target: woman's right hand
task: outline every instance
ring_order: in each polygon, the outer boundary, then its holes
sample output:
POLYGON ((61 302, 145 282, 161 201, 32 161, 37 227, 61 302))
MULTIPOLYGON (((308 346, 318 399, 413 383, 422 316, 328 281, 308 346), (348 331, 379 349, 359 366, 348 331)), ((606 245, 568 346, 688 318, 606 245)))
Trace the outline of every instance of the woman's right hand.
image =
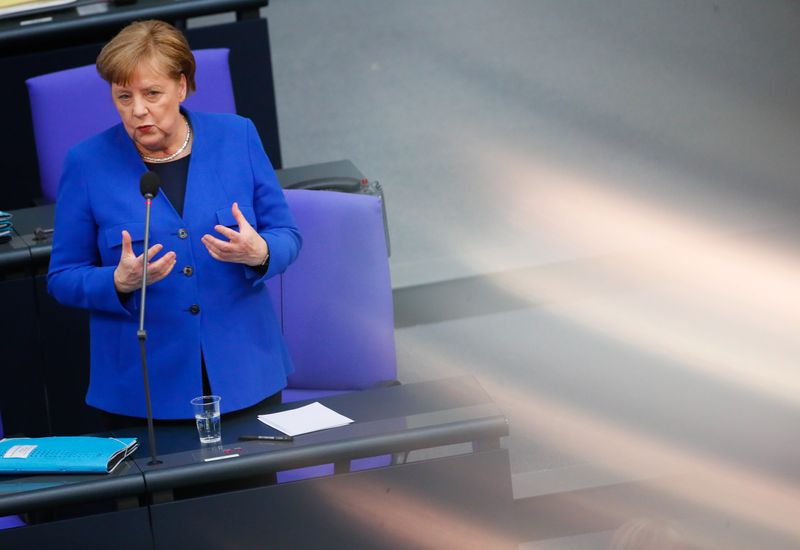
MULTIPOLYGON (((120 260, 114 272, 114 282, 116 290, 121 293, 130 293, 141 287, 142 274, 142 255, 136 256, 133 251, 131 235, 123 229, 122 234, 122 251, 120 260)), ((151 259, 164 247, 160 244, 155 244, 147 250, 148 266, 147 279, 148 285, 162 280, 169 274, 176 264, 176 254, 170 250, 155 262, 150 263, 151 259)))

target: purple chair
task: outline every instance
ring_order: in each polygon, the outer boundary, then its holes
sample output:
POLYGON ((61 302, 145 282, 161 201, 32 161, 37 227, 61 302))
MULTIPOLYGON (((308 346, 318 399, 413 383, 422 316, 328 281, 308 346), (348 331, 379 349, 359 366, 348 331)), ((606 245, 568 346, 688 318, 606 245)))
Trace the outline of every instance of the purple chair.
MULTIPOLYGON (((303 237, 303 247, 297 260, 283 276, 283 322, 285 338, 296 369, 283 393, 284 402, 312 399, 383 385, 396 383, 397 371, 394 337, 393 303, 381 201, 373 196, 326 191, 286 190, 285 194, 303 237)), ((278 481, 282 482, 333 474, 333 464, 278 473, 278 481)), ((351 461, 351 471, 388 465, 392 457, 388 455, 351 461)))
MULTIPOLYGON (((39 163, 41 187, 44 198, 50 202, 55 202, 64 159, 69 148, 83 140, 121 121, 112 102, 108 84, 97 74, 94 64, 30 78, 26 81, 30 100, 35 138, 39 163)), ((197 67, 196 75, 197 91, 186 100, 185 105, 190 109, 201 111, 236 113, 228 60, 229 49, 206 49, 194 51, 197 67)))
MULTIPOLYGON (((8 529, 9 528, 18 527, 26 525, 18 516, 0 516, 0 530, 8 529)), ((4 438, 4 434, 2 424, 2 418, 0 415, 0 439, 4 438)))

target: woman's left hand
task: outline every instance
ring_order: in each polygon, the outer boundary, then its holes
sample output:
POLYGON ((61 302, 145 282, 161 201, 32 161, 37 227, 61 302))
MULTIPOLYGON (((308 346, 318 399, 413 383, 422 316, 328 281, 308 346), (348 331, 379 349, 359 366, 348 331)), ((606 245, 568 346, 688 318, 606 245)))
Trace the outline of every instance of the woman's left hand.
POLYGON ((240 210, 238 204, 234 202, 232 208, 232 213, 238 224, 239 228, 238 232, 228 227, 221 225, 215 225, 214 230, 228 239, 228 241, 222 240, 208 234, 204 235, 201 239, 212 257, 220 261, 244 264, 250 266, 258 266, 263 264, 268 254, 268 246, 266 242, 247 221, 240 210))

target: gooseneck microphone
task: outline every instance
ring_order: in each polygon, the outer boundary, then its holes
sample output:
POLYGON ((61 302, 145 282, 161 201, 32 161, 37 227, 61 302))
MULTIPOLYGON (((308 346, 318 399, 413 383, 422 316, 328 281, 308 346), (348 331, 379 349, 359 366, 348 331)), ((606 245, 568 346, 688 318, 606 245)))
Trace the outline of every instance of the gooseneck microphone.
POLYGON ((140 193, 147 199, 151 199, 156 196, 160 188, 160 177, 157 172, 147 171, 140 177, 140 193))
POLYGON ((153 420, 152 405, 146 356, 146 343, 147 335, 144 325, 146 298, 147 276, 149 239, 151 204, 153 199, 158 193, 160 185, 160 176, 152 171, 147 171, 140 177, 140 191, 145 199, 146 209, 144 243, 142 258, 143 266, 141 292, 139 328, 137 334, 140 345, 142 369, 146 404, 148 429, 149 444, 151 455, 151 461, 147 464, 154 465, 163 463, 157 457, 153 420))

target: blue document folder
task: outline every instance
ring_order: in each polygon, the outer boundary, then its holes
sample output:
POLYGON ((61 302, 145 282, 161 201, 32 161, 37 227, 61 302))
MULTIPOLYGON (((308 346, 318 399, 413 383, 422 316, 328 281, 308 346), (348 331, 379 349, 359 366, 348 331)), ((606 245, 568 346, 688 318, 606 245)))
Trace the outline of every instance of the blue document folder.
POLYGON ((110 473, 128 456, 132 454, 138 446, 137 438, 112 438, 81 436, 57 436, 37 438, 12 438, 0 440, 0 474, 51 473, 110 473))

